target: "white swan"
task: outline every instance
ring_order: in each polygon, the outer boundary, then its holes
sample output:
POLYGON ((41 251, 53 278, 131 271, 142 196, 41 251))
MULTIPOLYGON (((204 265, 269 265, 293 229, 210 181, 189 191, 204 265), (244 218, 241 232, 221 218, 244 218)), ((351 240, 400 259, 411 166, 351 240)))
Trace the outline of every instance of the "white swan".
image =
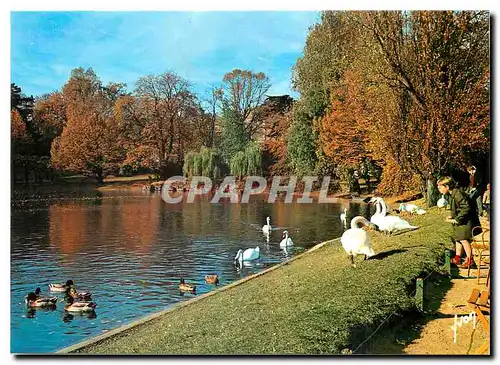
POLYGON ((383 231, 389 234, 391 234, 396 231, 400 230, 409 229, 416 229, 420 227, 413 226, 408 222, 397 216, 387 216, 387 207, 385 203, 382 198, 375 198, 377 202, 380 206, 381 211, 379 216, 376 218, 376 222, 371 221, 378 226, 379 230, 383 231))
POLYGON ((284 238, 280 243, 280 247, 285 247, 294 245, 294 244, 291 238, 289 238, 287 229, 283 232, 283 236, 284 238))
POLYGON ((267 224, 262 227, 262 229, 263 233, 269 235, 271 231, 270 218, 271 217, 268 217, 266 218, 267 224))
POLYGON ((407 212, 411 214, 415 214, 419 215, 426 214, 426 211, 414 204, 407 204, 401 203, 399 207, 399 210, 402 212, 407 212))
POLYGON ((383 217, 382 212, 382 203, 378 200, 382 198, 373 197, 370 201, 370 203, 374 203, 376 207, 376 212, 371 216, 370 221, 371 223, 376 225, 379 226, 380 221, 384 218, 385 214, 383 217))
POLYGON ((344 210, 343 213, 340 214, 340 220, 344 228, 347 226, 346 213, 347 215, 347 210, 344 206, 344 210))
POLYGON ((363 226, 367 226, 371 223, 368 220, 361 216, 355 216, 351 221, 351 228, 345 231, 341 237, 341 243, 344 249, 349 256, 352 266, 355 267, 354 261, 354 257, 358 254, 364 254, 366 258, 376 255, 372 247, 370 238, 367 232, 363 229, 359 228, 358 224, 362 224, 363 226))
POLYGON ((255 248, 249 248, 244 251, 241 249, 239 249, 236 255, 234 260, 235 262, 237 261, 241 263, 244 261, 250 261, 258 259, 260 256, 260 249, 258 246, 255 248))

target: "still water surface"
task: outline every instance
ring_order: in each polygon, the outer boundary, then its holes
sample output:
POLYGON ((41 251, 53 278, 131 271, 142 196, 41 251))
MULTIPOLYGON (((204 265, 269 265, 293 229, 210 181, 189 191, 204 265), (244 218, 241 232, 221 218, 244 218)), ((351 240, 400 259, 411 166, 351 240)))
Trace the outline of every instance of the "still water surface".
POLYGON ((11 351, 17 353, 41 353, 52 352, 130 322, 149 313, 157 312, 179 302, 192 298, 194 294, 181 294, 178 289, 180 277, 197 286, 196 296, 212 290, 215 286, 204 283, 204 275, 217 273, 223 286, 239 279, 265 269, 302 252, 320 242, 340 236, 342 231, 338 214, 344 205, 349 208, 348 216, 367 215, 366 205, 344 203, 322 204, 285 204, 281 201, 271 204, 266 203, 263 197, 254 197, 249 204, 211 203, 206 198, 192 203, 166 204, 158 194, 145 194, 130 192, 111 192, 94 199, 66 200, 34 206, 13 209, 11 223, 11 351), (26 310, 24 296, 39 286, 44 294, 49 294, 47 285, 52 282, 64 282, 71 278, 79 290, 91 291, 97 307, 94 315, 65 314, 64 303, 58 303, 56 310, 26 310), (237 250, 258 246, 261 250, 261 258, 250 266, 236 267, 233 262, 237 250), (279 244, 284 229, 288 230, 296 246, 286 251, 280 249, 279 244), (261 230, 267 216, 271 217, 272 233, 268 244, 261 230))

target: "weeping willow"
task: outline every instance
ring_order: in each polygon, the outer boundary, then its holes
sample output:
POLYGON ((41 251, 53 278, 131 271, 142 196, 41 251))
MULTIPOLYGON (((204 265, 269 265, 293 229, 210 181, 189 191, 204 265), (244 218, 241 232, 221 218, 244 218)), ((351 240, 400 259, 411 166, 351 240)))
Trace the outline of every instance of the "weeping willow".
POLYGON ((196 176, 205 176, 217 179, 221 177, 221 169, 222 159, 214 150, 204 147, 198 152, 191 152, 186 155, 183 170, 185 177, 196 176))
POLYGON ((256 175, 261 173, 262 156, 258 145, 252 143, 247 146, 244 151, 240 151, 235 154, 231 160, 230 163, 231 174, 239 178, 246 176, 252 175, 256 175))

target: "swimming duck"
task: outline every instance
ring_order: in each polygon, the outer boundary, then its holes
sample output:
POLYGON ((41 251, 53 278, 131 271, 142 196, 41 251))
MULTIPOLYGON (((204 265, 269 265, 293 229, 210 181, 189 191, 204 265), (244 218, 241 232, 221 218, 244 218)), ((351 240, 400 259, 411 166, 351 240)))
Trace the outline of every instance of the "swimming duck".
POLYGON ((184 279, 181 278, 180 281, 179 287, 180 291, 187 292, 195 292, 196 290, 196 286, 189 284, 185 283, 184 279))
POLYGON ((70 278, 65 284, 58 284, 50 283, 49 286, 49 290, 53 292, 64 292, 68 289, 67 288, 75 284, 73 282, 70 278))
POLYGON ((79 292, 72 286, 68 286, 65 293, 66 297, 70 297, 72 298, 76 301, 90 301, 91 299, 92 294, 89 292, 79 292))
MULTIPOLYGON (((30 292, 25 298, 25 303, 28 307, 35 308, 42 308, 55 307, 58 298, 56 297, 42 297, 33 292, 30 292)), ((40 291, 37 292, 40 293, 40 291)))
POLYGON ((217 274, 213 274, 211 275, 207 275, 205 276, 205 280, 207 284, 219 284, 219 278, 217 274))
POLYGON ((74 302, 70 301, 65 307, 65 310, 69 312, 89 312, 94 311, 97 305, 96 303, 88 301, 85 302, 81 301, 74 302))

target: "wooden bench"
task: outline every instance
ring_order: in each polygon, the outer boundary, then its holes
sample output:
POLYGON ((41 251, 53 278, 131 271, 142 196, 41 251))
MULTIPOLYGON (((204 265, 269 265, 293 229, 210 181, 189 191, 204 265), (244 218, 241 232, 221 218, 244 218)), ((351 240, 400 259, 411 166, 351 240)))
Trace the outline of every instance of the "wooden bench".
MULTIPOLYGON (((473 289, 470 297, 467 302, 474 312, 481 323, 488 336, 490 335, 490 325, 483 312, 490 314, 490 289, 489 284, 486 289, 481 291, 477 288, 473 289)), ((488 350, 490 345, 489 339, 476 350, 475 354, 482 354, 488 350)))

